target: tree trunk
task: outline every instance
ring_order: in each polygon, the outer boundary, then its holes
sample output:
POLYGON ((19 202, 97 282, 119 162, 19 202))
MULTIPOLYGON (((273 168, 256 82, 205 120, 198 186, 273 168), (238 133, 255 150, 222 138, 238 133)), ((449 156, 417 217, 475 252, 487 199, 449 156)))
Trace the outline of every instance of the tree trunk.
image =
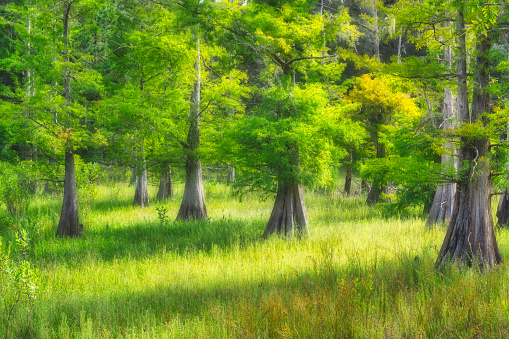
MULTIPOLYGON (((456 183, 447 183, 445 184, 440 184, 437 188, 429 215, 426 224, 427 227, 431 227, 435 224, 446 224, 450 220, 454 203, 454 197, 456 193, 456 183)), ((443 114, 444 121, 442 123, 442 129, 445 131, 454 127, 454 122, 455 114, 453 102, 454 102, 454 97, 449 87, 446 87, 444 91, 443 114)), ((455 153, 453 142, 447 142, 444 146, 446 151, 441 157, 441 161, 442 165, 452 164, 457 171, 457 162, 454 157, 455 153)), ((444 58, 446 62, 451 63, 451 49, 449 46, 444 53, 444 58)))
POLYGON ((157 199, 161 201, 167 200, 169 198, 173 198, 173 193, 172 176, 172 172, 170 168, 167 168, 161 176, 160 181, 159 187, 157 195, 157 199))
POLYGON ((136 182, 136 186, 134 200, 134 206, 139 206, 143 207, 148 206, 149 202, 148 189, 148 176, 144 159, 142 165, 139 171, 137 171, 136 182))
POLYGON ((505 190, 503 195, 500 198, 496 215, 498 220, 497 219, 497 224, 501 227, 505 228, 509 227, 509 194, 508 190, 505 190))
MULTIPOLYGON (((505 228, 509 227, 509 191, 507 187, 506 188, 500 198, 498 206, 496 215, 497 217, 497 225, 498 225, 505 228)), ((507 130, 503 134, 501 138, 501 140, 506 141, 508 140, 509 134, 507 130)), ((506 165, 506 170, 509 169, 506 165)))
POLYGON ((227 174, 227 185, 229 185, 234 184, 236 179, 235 176, 235 166, 228 165, 227 174))
POLYGON ((64 190, 63 201, 59 223, 56 236, 61 237, 79 237, 83 231, 83 225, 79 223, 79 216, 76 181, 75 176, 75 167, 72 143, 65 151, 65 173, 64 190))
MULTIPOLYGON (((387 192, 386 184, 383 178, 375 177, 367 198, 366 203, 369 205, 373 205, 382 202, 386 202, 386 199, 382 198, 382 193, 386 194, 387 192)), ((385 145, 378 143, 378 133, 375 133, 373 139, 377 153, 376 156, 378 158, 385 158, 385 145)))
POLYGON ((199 156, 196 151, 200 145, 200 105, 201 83, 201 60, 199 36, 196 32, 197 48, 197 60, 195 64, 196 78, 195 86, 191 95, 191 99, 189 121, 190 124, 187 139, 187 143, 185 147, 187 151, 186 162, 186 178, 183 199, 178 213, 177 220, 195 220, 206 219, 207 215, 202 178, 202 168, 199 156))
POLYGON ((376 0, 372 0, 372 5, 374 24, 374 29, 373 27, 374 35, 374 45, 375 57, 377 61, 380 61, 380 38, 378 16, 378 11, 376 7, 376 0))
POLYGON ((350 196, 351 191, 352 173, 352 166, 349 164, 347 164, 345 181, 344 190, 344 195, 346 196, 350 196))
MULTIPOLYGON (((457 188, 454 207, 447 233, 436 262, 436 266, 442 266, 449 262, 459 261, 471 267, 475 262, 482 267, 491 267, 503 261, 496 239, 493 224, 491 209, 491 177, 489 160, 489 148, 490 142, 488 138, 480 137, 469 138, 461 137, 460 164, 470 164, 462 170, 462 179, 457 188)), ((461 123, 479 122, 483 113, 488 113, 490 109, 488 88, 489 84, 489 52, 491 44, 488 37, 482 35, 477 37, 477 53, 476 68, 477 73, 474 88, 471 118, 468 113, 468 91, 466 85, 466 49, 464 15, 461 7, 458 12, 459 47, 458 94, 458 113, 461 123)))
MULTIPOLYGON (((62 209, 56 236, 61 237, 76 237, 80 236, 84 229, 83 225, 79 223, 79 213, 75 169, 74 155, 71 129, 67 129, 68 141, 65 147, 65 168, 64 191, 62 209)), ((63 34, 65 49, 65 57, 69 62, 69 54, 68 49, 69 41, 68 32, 69 34, 68 26, 72 3, 64 5, 63 26, 63 34)), ((68 67, 64 76, 64 96, 67 106, 72 102, 71 92, 71 72, 68 67)))
POLYGON ((269 220, 263 235, 264 239, 274 233, 276 233, 288 237, 292 237, 296 231, 298 236, 304 236, 309 235, 309 230, 302 185, 296 184, 297 183, 285 184, 279 181, 277 194, 273 209, 269 220))
POLYGON ((456 183, 447 183, 445 184, 441 184, 438 186, 434 196, 433 202, 427 219, 426 226, 429 227, 433 226, 435 224, 446 224, 450 219, 452 214, 452 210, 454 206, 454 199, 456 192, 456 183))
POLYGON ((400 63, 401 63, 402 46, 402 35, 399 35, 398 43, 397 62, 400 63))
POLYGON ((369 195, 369 186, 367 180, 363 179, 361 181, 360 189, 360 193, 361 197, 364 191, 365 193, 367 190, 369 195))

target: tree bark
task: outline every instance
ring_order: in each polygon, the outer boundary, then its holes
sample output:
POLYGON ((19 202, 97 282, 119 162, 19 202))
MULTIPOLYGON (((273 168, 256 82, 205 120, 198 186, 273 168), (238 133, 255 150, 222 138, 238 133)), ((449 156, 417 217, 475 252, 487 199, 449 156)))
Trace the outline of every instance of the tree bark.
POLYGON ((277 194, 273 209, 269 220, 263 235, 264 239, 274 233, 276 233, 288 237, 292 237, 296 232, 298 236, 304 236, 309 235, 309 230, 306 210, 304 200, 303 189, 302 185, 295 183, 286 184, 279 181, 277 194))
POLYGON ((157 195, 157 199, 161 201, 162 201, 173 198, 174 194, 173 191, 172 176, 172 172, 171 170, 168 166, 162 175, 161 175, 159 187, 157 195))
POLYGON ((229 185, 234 184, 236 179, 235 176, 235 166, 228 165, 227 172, 227 185, 229 185))
POLYGON ((145 160, 143 160, 141 167, 136 174, 136 186, 134 198, 134 206, 138 206, 143 207, 148 206, 149 202, 148 189, 148 177, 147 173, 145 160))
MULTIPOLYGON (((382 193, 387 193, 386 184, 382 178, 375 177, 372 184, 371 189, 368 194, 366 202, 369 205, 373 205, 382 202, 387 201, 382 197, 382 193)), ((373 139, 377 153, 376 156, 378 158, 385 158, 385 145, 378 143, 378 133, 374 134, 373 139)))
POLYGON ((79 214, 76 183, 75 176, 75 169, 74 156, 72 142, 68 146, 65 152, 65 171, 64 192, 63 201, 59 223, 56 236, 61 237, 76 237, 80 236, 84 229, 82 224, 79 223, 79 214))
POLYGON ((497 217, 497 223, 500 227, 504 227, 505 228, 509 227, 509 193, 506 189, 503 194, 500 198, 496 215, 497 217))
MULTIPOLYGON (((483 268, 488 268, 502 262, 502 258, 495 236, 491 211, 491 180, 489 158, 489 139, 484 137, 477 137, 471 138, 461 137, 460 164, 470 164, 459 173, 463 176, 457 188, 456 200, 447 233, 437 259, 436 266, 442 266, 449 262, 454 262, 458 261, 471 267, 475 262, 483 268)), ((466 56, 465 25, 462 7, 458 11, 459 50, 458 93, 458 113, 461 123, 478 122, 481 118, 481 114, 488 113, 490 109, 489 102, 489 57, 490 43, 489 38, 483 35, 477 37, 476 79, 474 87, 471 118, 468 113, 468 94, 466 84, 466 56)))
MULTIPOLYGON (((56 236, 61 237, 76 237, 80 236, 84 229, 83 225, 79 223, 79 215, 76 180, 73 144, 72 139, 72 130, 67 128, 68 140, 65 149, 65 168, 64 191, 61 214, 57 231, 56 236)), ((64 5, 63 22, 63 37, 65 49, 65 57, 69 62, 69 53, 68 49, 69 41, 69 20, 72 3, 64 5)), ((72 102, 71 91, 71 70, 67 68, 64 78, 64 99, 68 105, 72 102)))
POLYGON ((199 36, 196 32, 197 48, 197 59, 195 64, 196 80, 191 96, 190 112, 189 119, 190 124, 187 139, 187 144, 186 148, 187 152, 186 161, 186 178, 183 199, 178 213, 177 220, 198 220, 207 218, 202 177, 202 168, 200 159, 197 151, 200 146, 200 105, 201 83, 201 60, 199 36))
MULTIPOLYGON (((436 224, 446 224, 450 220, 454 203, 454 197, 456 193, 456 183, 445 183, 438 186, 436 191, 434 197, 430 212, 427 219, 426 226, 430 227, 436 224)), ((442 123, 442 128, 444 131, 449 129, 454 128, 454 122, 455 112, 453 103, 454 101, 454 97, 449 87, 446 87, 444 91, 443 114, 444 121, 442 123)), ((452 164, 457 172, 457 163, 454 157, 455 153, 455 148, 452 142, 447 142, 444 146, 446 151, 441 157, 441 164, 443 165, 452 164)), ((452 59, 450 46, 445 50, 444 59, 450 64, 452 59)))
POLYGON ((351 191, 352 173, 352 166, 349 164, 347 164, 345 181, 344 190, 344 195, 348 197, 349 196, 350 196, 351 191))

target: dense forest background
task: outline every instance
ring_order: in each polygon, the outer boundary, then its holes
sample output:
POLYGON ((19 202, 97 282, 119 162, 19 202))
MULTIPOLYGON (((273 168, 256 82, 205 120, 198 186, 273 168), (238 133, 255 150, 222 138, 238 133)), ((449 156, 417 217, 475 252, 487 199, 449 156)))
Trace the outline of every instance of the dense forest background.
MULTIPOLYGON (((99 241, 98 226, 110 233, 112 224, 129 224, 127 216, 117 216, 103 222, 98 213, 109 212, 127 201, 133 211, 157 209, 157 230, 170 227, 171 232, 198 232, 192 243, 213 252, 215 240, 231 244, 231 230, 247 243, 255 241, 298 243, 304 253, 322 236, 321 217, 334 228, 336 224, 327 213, 362 216, 370 218, 422 221, 419 231, 434 233, 434 251, 419 252, 411 262, 401 261, 411 275, 428 259, 426 277, 451 269, 452 263, 484 272, 503 265, 504 228, 509 224, 508 159, 509 7, 504 3, 478 1, 278 0, 229 1, 160 0, 120 1, 73 0, 57 1, 4 0, 0 2, 0 228, 4 279, 13 279, 3 295, 5 334, 38 337, 29 320, 38 322, 35 292, 39 287, 37 270, 44 270, 51 242, 80 248, 80 241, 99 241), (229 226, 218 224, 218 213, 224 215, 241 213, 229 226), (264 213, 246 212, 248 223, 241 214, 254 206, 264 213), (256 219, 257 227, 245 226, 256 219), (230 202, 217 205, 220 198, 230 202)), ((371 273, 359 271, 353 287, 333 274, 332 253, 322 247, 320 261, 313 264, 322 289, 332 282, 361 299, 353 312, 370 316, 370 292, 362 281, 384 281, 386 271, 371 273)), ((288 309, 275 312, 285 302, 272 295, 266 303, 275 303, 257 316, 274 320, 260 327, 240 324, 247 334, 229 325, 222 336, 285 336, 288 309)), ((356 337, 347 322, 330 326, 346 329, 340 336, 356 337)), ((60 323, 61 309, 55 308, 51 321, 60 323)), ((314 332, 308 327, 291 335, 309 336, 314 332)), ((380 331, 361 333, 388 333, 385 322, 380 331)), ((426 331, 430 336, 443 322, 426 331)), ((111 333, 121 331, 117 323, 111 333)))

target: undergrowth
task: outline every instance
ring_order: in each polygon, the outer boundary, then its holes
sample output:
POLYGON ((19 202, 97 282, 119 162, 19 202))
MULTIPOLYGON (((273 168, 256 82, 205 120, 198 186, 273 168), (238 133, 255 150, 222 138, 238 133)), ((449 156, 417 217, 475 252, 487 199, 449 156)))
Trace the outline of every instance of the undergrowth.
MULTIPOLYGON (((99 187, 99 193, 87 212, 84 236, 78 239, 59 239, 54 236, 59 217, 60 197, 39 195, 30 206, 30 218, 37 218, 39 240, 34 245, 31 263, 38 272, 38 292, 32 308, 19 310, 9 329, 9 338, 27 337, 40 338, 467 338, 509 337, 509 279, 505 264, 485 273, 452 265, 440 271, 434 269, 434 262, 445 233, 444 228, 425 229, 424 220, 416 215, 384 217, 380 209, 368 207, 359 199, 324 196, 307 191, 306 202, 311 228, 311 236, 303 240, 261 239, 262 233, 271 211, 271 201, 258 199, 255 195, 245 196, 241 202, 232 197, 227 186, 214 182, 214 192, 206 197, 210 220, 190 223, 175 222, 183 187, 177 185, 174 199, 163 203, 152 200, 148 208, 133 208, 134 188, 117 184, 113 195, 109 186, 99 187), (30 322, 29 333, 26 324, 28 318, 30 322)), ((509 255, 508 234, 506 230, 497 230, 498 241, 505 258, 509 255)), ((5 245, 13 235, 5 227, 2 236, 5 245)), ((156 189, 151 186, 149 193, 154 198, 156 189)))

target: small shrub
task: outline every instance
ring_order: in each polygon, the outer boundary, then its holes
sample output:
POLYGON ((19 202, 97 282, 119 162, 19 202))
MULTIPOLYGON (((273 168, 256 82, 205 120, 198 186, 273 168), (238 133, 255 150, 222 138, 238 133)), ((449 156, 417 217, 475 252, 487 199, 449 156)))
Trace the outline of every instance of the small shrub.
POLYGON ((31 196, 30 191, 30 169, 26 164, 22 163, 15 165, 3 162, 0 162, 0 203, 4 204, 13 218, 21 218, 28 210, 30 203, 31 196))
POLYGON ((17 248, 21 253, 21 259, 15 261, 11 257, 11 246, 5 251, 0 239, 0 280, 2 288, 2 301, 0 305, 3 309, 0 313, 3 314, 2 323, 5 324, 5 338, 9 338, 9 331, 12 325, 17 322, 18 314, 24 314, 26 317, 24 321, 24 337, 30 329, 30 320, 35 302, 38 286, 38 273, 29 260, 28 252, 31 241, 26 231, 22 229, 16 233, 15 244, 17 248), (18 312, 24 309, 24 313, 18 312))

